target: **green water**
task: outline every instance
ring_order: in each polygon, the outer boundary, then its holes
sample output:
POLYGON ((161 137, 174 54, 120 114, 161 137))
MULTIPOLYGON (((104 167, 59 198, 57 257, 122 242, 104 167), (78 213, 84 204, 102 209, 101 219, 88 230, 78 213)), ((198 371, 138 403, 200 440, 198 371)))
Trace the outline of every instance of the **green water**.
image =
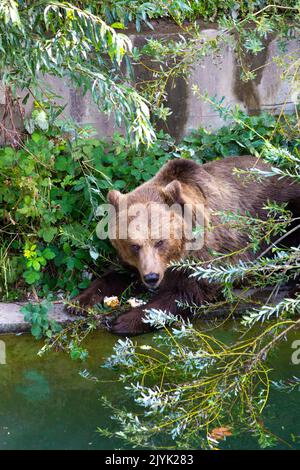
MULTIPOLYGON (((96 432, 97 426, 113 429, 114 423, 110 418, 110 413, 102 404, 100 398, 104 394, 113 402, 130 410, 131 402, 124 392, 122 385, 115 382, 115 373, 101 367, 103 361, 112 351, 116 338, 105 332, 97 332, 89 337, 85 345, 90 353, 90 357, 84 364, 72 361, 66 354, 53 352, 40 358, 36 353, 42 345, 28 335, 17 336, 13 335, 0 336, 6 347, 6 365, 0 365, 0 449, 116 449, 122 447, 122 442, 104 438, 96 432), (79 371, 86 368, 103 381, 97 383, 86 380, 79 375, 79 371)), ((264 424, 281 439, 275 448, 300 448, 300 390, 288 394, 272 390, 269 403, 263 415, 264 424), (291 433, 299 437, 293 443, 291 433)), ((271 361, 273 369, 272 378, 276 380, 289 378, 293 376, 300 376, 300 365, 293 365, 291 361, 292 350, 291 345, 295 339, 300 339, 300 333, 289 338, 281 344, 271 361)), ((245 434, 227 439, 224 447, 238 449, 258 448, 257 441, 250 435, 245 434)), ((143 343, 151 341, 151 334, 137 339, 143 343)), ((224 338, 232 336, 231 328, 222 331, 224 338)))

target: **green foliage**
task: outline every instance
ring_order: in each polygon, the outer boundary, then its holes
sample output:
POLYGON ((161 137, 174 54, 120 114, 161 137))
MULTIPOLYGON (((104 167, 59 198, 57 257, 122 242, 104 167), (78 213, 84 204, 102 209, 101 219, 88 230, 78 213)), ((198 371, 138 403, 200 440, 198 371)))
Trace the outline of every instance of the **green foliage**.
MULTIPOLYGON (((170 111, 163 105, 166 98, 166 83, 174 82, 175 76, 187 76, 191 65, 205 57, 214 54, 225 41, 235 47, 244 80, 255 78, 256 70, 250 70, 244 56, 248 52, 254 55, 265 48, 264 39, 275 31, 282 38, 292 38, 297 28, 296 18, 299 13, 298 1, 267 2, 263 0, 254 2, 231 0, 225 3, 208 0, 184 0, 151 2, 120 0, 100 2, 76 1, 72 2, 43 0, 39 2, 0 0, 0 63, 3 83, 13 98, 10 106, 21 110, 20 105, 33 98, 40 108, 35 110, 31 119, 26 122, 26 128, 31 134, 35 128, 46 131, 64 107, 55 105, 56 96, 45 85, 42 78, 45 74, 68 79, 84 94, 90 92, 96 104, 106 113, 114 113, 118 125, 125 124, 128 137, 133 137, 137 146, 141 142, 148 145, 154 140, 155 136, 150 120, 149 104, 153 119, 165 119, 170 111), (169 44, 164 40, 149 39, 148 44, 140 50, 132 45, 128 35, 121 32, 130 22, 135 21, 138 31, 143 21, 152 28, 149 19, 167 17, 180 24, 184 35, 169 44), (140 62, 143 53, 153 59, 155 72, 152 80, 146 80, 138 93, 133 83, 133 71, 132 62, 140 62), (198 24, 182 25, 185 19, 193 20, 199 18, 211 21, 219 20, 221 30, 216 37, 203 42, 198 24), (17 88, 27 91, 22 100, 18 98, 17 88), (157 70, 157 61, 162 65, 157 70)), ((1 131, 17 146, 20 139, 13 123, 13 130, 6 132, 5 123, 1 131)))
MULTIPOLYGON (((111 142, 93 138, 89 130, 76 129, 66 122, 58 127, 50 126, 46 132, 36 129, 19 150, 10 147, 0 148, 0 215, 3 221, 1 235, 0 277, 1 297, 8 299, 16 296, 16 287, 20 293, 29 285, 34 285, 39 295, 46 295, 50 292, 62 290, 72 296, 77 294, 78 290, 88 286, 91 274, 100 270, 113 260, 113 251, 108 243, 97 238, 95 228, 98 221, 97 208, 106 198, 107 191, 114 188, 124 192, 130 191, 156 174, 165 162, 171 158, 191 158, 200 163, 232 155, 256 154, 264 149, 266 141, 272 144, 272 163, 284 161, 275 156, 274 149, 279 148, 288 156, 290 151, 297 155, 299 144, 299 137, 290 131, 294 121, 293 117, 287 118, 281 123, 274 117, 264 113, 260 116, 249 116, 239 111, 239 122, 222 128, 214 133, 201 129, 194 131, 177 145, 170 136, 162 132, 158 133, 156 142, 149 148, 145 146, 136 147, 129 144, 126 138, 116 133, 111 142), (24 279, 23 285, 19 278, 24 279)), ((274 214, 258 230, 257 221, 242 216, 236 221, 237 213, 227 223, 246 223, 253 236, 251 242, 254 248, 265 231, 280 233, 280 227, 289 223, 285 213, 279 218, 274 214)), ((292 160, 287 157, 281 171, 291 171, 292 160)), ((270 159, 270 149, 265 156, 270 159)))
POLYGON ((296 389, 296 390, 300 391, 300 378, 295 376, 294 375, 291 379, 285 380, 281 380, 274 382, 273 383, 274 388, 278 389, 277 390, 289 393, 296 389))
MULTIPOLYGON (((282 279, 282 271, 285 270, 285 280, 287 281, 290 277, 294 277, 299 269, 300 265, 299 261, 300 255, 298 248, 293 248, 293 262, 291 262, 291 257, 289 251, 278 251, 274 257, 270 258, 259 257, 256 261, 248 262, 240 260, 235 264, 219 264, 214 262, 210 265, 201 266, 200 262, 187 260, 171 262, 172 269, 183 270, 188 273, 189 277, 194 278, 198 280, 205 279, 213 283, 226 284, 227 288, 229 283, 232 284, 237 281, 242 281, 245 279, 251 279, 252 286, 256 287, 263 284, 268 285, 277 284, 278 280, 282 279), (279 276, 275 275, 279 272, 279 276)), ((221 259, 225 257, 220 257, 221 259)))
POLYGON ((50 338, 61 330, 61 326, 56 322, 48 318, 48 313, 51 308, 51 303, 44 299, 41 303, 29 303, 21 308, 21 311, 24 315, 24 320, 31 324, 31 332, 34 337, 38 340, 43 337, 50 338))
POLYGON ((99 323, 93 312, 88 312, 88 315, 83 318, 78 319, 77 321, 62 328, 53 336, 46 337, 43 347, 39 350, 38 355, 42 356, 52 350, 59 350, 68 352, 72 360, 77 360, 84 361, 88 358, 89 354, 88 350, 82 344, 87 336, 99 326, 99 323))
POLYGON ((72 360, 79 360, 83 361, 87 359, 88 355, 88 351, 86 349, 76 346, 73 345, 70 349, 70 356, 72 360))
MULTIPOLYGON (((170 448, 179 449, 203 448, 212 450, 223 446, 215 436, 214 429, 225 429, 228 437, 233 432, 241 434, 246 431, 256 437, 261 448, 273 446, 277 437, 264 426, 261 415, 267 404, 271 385, 269 375, 268 358, 280 341, 286 340, 288 333, 299 330, 300 296, 297 292, 292 298, 286 297, 276 304, 272 303, 272 296, 286 281, 300 279, 299 246, 280 250, 279 245, 284 242, 286 237, 300 228, 298 218, 294 219, 295 226, 291 228, 292 214, 283 206, 270 202, 264 207, 268 212, 267 220, 260 221, 247 214, 219 213, 220 223, 227 224, 238 230, 246 230, 249 235, 249 243, 247 247, 256 253, 263 241, 272 242, 253 262, 234 261, 236 253, 214 253, 209 263, 191 259, 171 263, 174 269, 183 269, 190 277, 222 285, 225 296, 226 318, 221 318, 221 326, 232 316, 251 287, 265 288, 271 284, 273 291, 265 303, 244 313, 240 328, 246 328, 228 345, 219 340, 222 331, 215 322, 216 328, 198 329, 166 311, 154 310, 147 311, 144 321, 152 327, 161 328, 164 334, 156 335, 152 345, 139 345, 130 340, 119 340, 105 366, 117 369, 120 381, 124 382, 125 388, 139 407, 139 415, 129 413, 104 398, 104 403, 112 410, 113 418, 120 424, 116 434, 100 427, 99 432, 105 435, 116 436, 133 446, 157 448, 162 439, 170 448), (233 286, 238 280, 243 293, 233 293, 233 286), (259 321, 259 330, 254 328, 259 321)), ((285 148, 272 144, 275 131, 265 132, 256 128, 237 111, 231 112, 214 100, 210 100, 226 116, 231 116, 235 121, 234 129, 241 131, 242 139, 222 129, 217 134, 228 137, 227 143, 230 147, 241 140, 258 157, 263 157, 274 166, 269 172, 250 170, 241 173, 240 177, 257 179, 262 182, 271 176, 291 177, 299 183, 299 143, 297 135, 295 142, 285 141, 285 148)), ((180 306, 201 314, 216 311, 222 302, 205 305, 194 305, 187 302, 180 306)), ((280 389, 288 390, 299 386, 299 379, 293 378, 288 388, 281 382, 272 385, 280 389)), ((287 130, 278 119, 274 129, 287 130)), ((197 156, 187 146, 186 157, 197 156)), ((284 133, 279 132, 278 139, 282 146, 284 133)), ((216 138, 212 145, 220 145, 216 138)))
MULTIPOLYGON (((194 94, 212 104, 221 116, 234 122, 214 133, 202 129, 195 131, 178 145, 167 135, 160 133, 155 144, 149 147, 155 137, 150 121, 149 103, 153 119, 166 119, 170 111, 165 105, 167 97, 166 86, 178 77, 186 78, 195 62, 214 56, 227 44, 234 48, 243 81, 256 78, 257 69, 251 69, 251 58, 265 49, 265 41, 276 31, 280 48, 284 51, 285 41, 299 31, 299 1, 264 1, 161 0, 154 2, 120 0, 63 2, 44 0, 39 2, 0 0, 0 62, 3 83, 12 108, 18 104, 22 116, 17 90, 26 90, 23 105, 30 99, 34 99, 34 112, 25 122, 29 138, 20 146, 20 140, 12 139, 12 146, 0 149, 0 216, 3 221, 0 234, 0 292, 2 297, 12 299, 29 288, 41 296, 61 291, 72 296, 89 285, 91 274, 104 268, 115 257, 110 245, 96 238, 97 208, 111 188, 129 191, 153 176, 169 158, 192 158, 200 163, 227 156, 252 154, 266 159, 274 167, 269 172, 253 171, 239 176, 262 179, 275 175, 300 181, 299 127, 296 118, 275 118, 269 115, 247 116, 238 109, 232 111, 224 105, 224 99, 210 98, 193 86, 194 94), (70 80, 83 94, 90 92, 97 106, 107 113, 114 112, 118 126, 125 123, 127 139, 115 133, 111 143, 92 138, 85 132, 68 125, 58 126, 58 116, 64 108, 54 103, 56 97, 45 88, 42 78, 45 74, 70 80), (183 34, 171 41, 152 39, 140 50, 132 47, 129 37, 119 32, 131 22, 140 30, 143 22, 151 28, 150 18, 168 17, 179 25, 183 34), (145 55, 156 72, 137 92, 132 84, 133 72, 131 60, 142 65, 145 55), (183 21, 200 19, 219 22, 216 37, 204 39, 198 21, 188 24, 183 21), (134 147, 128 143, 128 137, 133 137, 134 147)), ((139 347, 129 340, 119 341, 106 365, 123 371, 119 379, 129 383, 127 390, 145 413, 138 417, 123 410, 112 408, 121 428, 117 435, 135 445, 155 447, 157 434, 167 431, 177 448, 189 449, 193 447, 214 448, 213 427, 225 424, 234 428, 237 420, 257 437, 262 447, 272 446, 274 438, 263 426, 259 417, 268 400, 270 383, 265 359, 276 343, 300 323, 294 316, 299 312, 299 295, 292 299, 283 299, 277 306, 267 304, 244 315, 243 324, 246 329, 261 321, 263 330, 252 338, 244 337, 228 345, 209 334, 197 331, 188 323, 180 323, 178 318, 158 310, 148 312, 147 324, 165 329, 165 334, 155 338, 156 346, 143 345, 139 347), (268 319, 276 320, 270 327, 268 319)), ((227 301, 234 302, 233 285, 235 281, 247 279, 250 287, 273 285, 275 290, 285 281, 299 274, 299 247, 279 252, 275 244, 272 251, 265 252, 255 262, 231 264, 230 255, 216 254, 210 267, 188 260, 174 264, 174 268, 187 270, 197 278, 221 283, 227 301)), ((73 359, 84 360, 88 355, 81 342, 98 325, 94 318, 84 319, 66 333, 48 318, 49 303, 45 301, 21 308, 25 318, 32 326, 32 334, 38 339, 45 335, 48 341, 41 353, 53 346, 66 348, 73 359)), ((291 219, 286 209, 269 203, 269 219, 265 223, 240 214, 223 213, 222 222, 248 230, 250 246, 256 253, 262 240, 269 242, 271 233, 283 239, 291 219)), ((285 68, 284 78, 292 81, 294 88, 299 78, 297 56, 293 65, 285 68)), ((284 67, 286 59, 278 57, 277 64, 284 67)), ((216 307, 184 305, 190 309, 216 307)))
MULTIPOLYGON (((1 258, 3 267, 0 284, 3 296, 9 297, 17 280, 20 289, 20 274, 28 284, 37 286, 41 295, 61 289, 73 296, 89 284, 89 273, 100 270, 111 258, 113 251, 108 243, 99 240, 95 234, 95 228, 98 220, 97 208, 106 198, 107 191, 114 188, 126 193, 153 176, 169 158, 191 158, 201 163, 226 156, 261 152, 267 138, 274 145, 284 147, 288 150, 295 151, 300 139, 289 131, 293 117, 279 125, 275 117, 266 114, 249 117, 239 111, 239 123, 222 128, 214 133, 201 129, 184 138, 177 146, 172 138, 162 132, 158 133, 156 142, 149 148, 145 146, 136 147, 131 145, 119 134, 115 134, 111 142, 92 138, 89 132, 72 128, 65 123, 62 127, 50 127, 48 131, 35 130, 20 150, 9 147, 0 149, 0 196, 1 204, 0 215, 3 221, 1 236, 2 246, 7 246, 1 258)), ((248 223, 251 233, 258 235, 257 226, 249 218, 248 223)), ((273 228, 281 226, 279 219, 273 228)), ((269 225, 275 217, 269 219, 269 225)))
MULTIPOLYGON (((24 249, 24 257, 27 259, 26 264, 26 271, 24 271, 23 276, 28 284, 33 284, 40 279, 40 272, 45 265, 46 267, 47 261, 54 259, 57 254, 48 247, 42 250, 37 249, 37 245, 31 245, 26 241, 24 249)), ((44 233, 42 229, 43 238, 46 242, 52 240, 52 235, 55 231, 55 228, 46 229, 44 233)))
MULTIPOLYGON (((279 2, 257 1, 253 2, 243 1, 215 2, 202 0, 194 2, 185 2, 187 7, 185 11, 178 9, 178 15, 172 14, 167 7, 165 12, 172 22, 179 23, 180 33, 177 37, 149 38, 145 46, 133 53, 135 59, 150 77, 142 83, 141 88, 144 97, 150 102, 153 119, 161 119, 161 114, 165 119, 167 106, 168 89, 175 85, 178 78, 189 80, 191 67, 196 63, 200 64, 209 57, 214 63, 222 62, 221 58, 225 47, 229 47, 234 53, 235 61, 241 80, 246 82, 259 77, 263 66, 256 67, 255 56, 262 52, 267 53, 267 48, 276 33, 278 48, 278 55, 273 55, 271 59, 282 71, 282 78, 291 82, 294 88, 299 81, 298 64, 298 56, 296 51, 286 55, 287 43, 298 36, 300 31, 299 25, 300 9, 298 1, 287 1, 279 2), (215 34, 207 34, 200 22, 196 21, 188 23, 182 20, 187 19, 195 20, 199 18, 216 22, 218 26, 215 30, 215 34)), ((165 6, 167 2, 159 2, 165 6)))
MULTIPOLYGON (((276 338, 283 337, 291 327, 291 322, 282 322, 281 328, 275 324, 266 326, 252 336, 239 330, 232 332, 230 341, 224 343, 219 328, 197 329, 175 316, 160 310, 147 311, 145 322, 157 328, 161 328, 162 332, 155 335, 151 344, 144 344, 127 338, 116 343, 113 354, 108 358, 104 366, 116 370, 120 381, 138 408, 136 413, 128 412, 115 403, 104 397, 104 402, 112 412, 112 419, 118 423, 118 432, 111 432, 107 429, 99 428, 100 433, 115 436, 134 447, 145 448, 156 448, 163 442, 168 449, 217 449, 223 447, 223 439, 227 436, 249 434, 256 438, 261 448, 273 446, 277 438, 263 423, 263 412, 267 404, 271 386, 268 365, 266 358, 276 343, 276 338), (220 428, 228 432, 218 438, 213 431, 220 428)), ((295 321, 293 327, 297 326, 295 321)))
MULTIPOLYGON (((237 305, 241 301, 240 297, 235 297, 233 290, 236 281, 242 283, 246 280, 245 292, 252 288, 264 288, 268 286, 274 286, 273 293, 290 280, 296 281, 299 276, 299 246, 289 247, 282 251, 280 247, 285 246, 286 238, 291 234, 298 231, 300 226, 297 217, 293 219, 293 215, 285 205, 281 206, 269 200, 264 209, 268 211, 266 220, 260 220, 248 214, 233 213, 228 211, 216 213, 220 218, 220 223, 239 231, 246 231, 250 242, 237 253, 212 253, 213 257, 210 263, 202 263, 196 260, 183 260, 172 263, 173 268, 185 270, 192 277, 220 284, 223 288, 223 293, 228 302, 237 305), (246 251, 250 249, 255 253, 262 249, 265 243, 268 247, 252 262, 234 259, 235 255, 243 256, 246 251)), ((273 166, 269 171, 262 171, 254 168, 247 171, 236 171, 237 176, 244 178, 254 178, 262 183, 267 178, 278 175, 281 179, 287 177, 299 183, 300 156, 299 149, 299 140, 297 134, 297 120, 285 116, 283 123, 279 120, 273 122, 266 119, 270 126, 270 134, 262 124, 261 117, 253 118, 245 118, 238 109, 233 110, 223 105, 223 100, 219 101, 214 98, 205 97, 224 118, 230 118, 234 120, 233 129, 242 129, 242 134, 239 140, 244 142, 244 131, 250 152, 259 158, 263 158, 273 166), (295 141, 286 140, 286 136, 296 135, 295 141), (259 127, 251 125, 257 123, 259 127)), ((244 325, 251 327, 256 323, 275 318, 279 321, 292 318, 299 313, 299 293, 293 299, 285 298, 276 305, 267 304, 248 312, 243 319, 244 325)), ((201 306, 190 305, 190 309, 194 312, 204 311, 201 306)))
MULTIPOLYGON (((128 60, 132 47, 129 37, 116 31, 113 27, 109 26, 98 16, 87 10, 83 10, 73 3, 43 0, 39 2, 0 0, 0 65, 3 85, 11 90, 16 99, 18 88, 27 91, 21 103, 25 104, 31 95, 39 103, 48 100, 54 106, 54 96, 45 85, 43 78, 44 74, 68 79, 85 94, 90 92, 95 102, 103 112, 115 114, 117 124, 125 123, 128 135, 133 135, 137 144, 140 142, 151 143, 154 138, 154 133, 149 120, 149 111, 146 101, 129 83, 129 77, 122 75, 120 68, 122 60, 128 60)), ((47 130, 49 125, 44 107, 42 110, 35 111, 30 123, 27 128, 32 130, 33 123, 42 130, 47 130)))
POLYGON ((100 269, 111 259, 112 249, 108 243, 98 239, 95 233, 97 218, 96 212, 99 204, 105 202, 107 190, 114 188, 124 191, 129 191, 153 176, 169 157, 167 151, 175 147, 172 139, 167 135, 159 134, 157 142, 149 149, 145 146, 138 149, 128 144, 127 140, 118 134, 114 136, 112 143, 86 137, 81 130, 75 139, 63 134, 63 129, 51 127, 47 134, 37 129, 19 150, 10 147, 0 148, 0 198, 1 204, 0 215, 3 221, 1 236, 2 247, 7 246, 2 255, 1 295, 8 298, 15 282, 21 288, 19 276, 8 276, 8 259, 10 264, 17 265, 17 273, 22 275, 27 284, 38 286, 38 293, 45 295, 50 291, 62 290, 73 296, 78 292, 78 288, 86 288, 89 283, 90 273, 100 269))
MULTIPOLYGON (((250 116, 238 109, 233 116, 227 115, 223 108, 223 117, 228 119, 231 123, 214 132, 210 132, 202 128, 191 132, 191 134, 184 138, 180 147, 182 157, 189 157, 203 162, 217 158, 237 155, 258 154, 265 148, 266 141, 277 147, 284 148, 293 152, 299 152, 299 147, 300 141, 298 135, 291 130, 296 124, 296 118, 292 116, 286 116, 284 120, 280 121, 274 116, 268 113, 264 112, 257 116, 250 116)), ((223 106, 223 99, 218 101, 218 106, 223 106)))
POLYGON ((223 1, 217 0, 176 0, 171 2, 168 0, 148 1, 140 0, 105 0, 102 2, 81 0, 79 3, 84 7, 89 7, 101 14, 105 14, 108 22, 121 21, 126 25, 130 22, 135 21, 137 30, 139 30, 143 22, 149 25, 149 19, 154 18, 161 18, 168 17, 180 22, 187 19, 192 20, 200 18, 209 21, 214 21, 225 16, 232 17, 236 19, 244 18, 246 15, 255 13, 262 9, 272 5, 273 12, 282 13, 281 7, 293 8, 297 6, 297 0, 270 1, 264 0, 251 1, 243 0, 238 1, 234 0, 223 1))
MULTIPOLYGON (((300 312, 300 296, 295 297, 297 298, 291 299, 287 298, 275 305, 276 306, 267 305, 249 312, 243 317, 243 324, 247 326, 252 326, 258 322, 263 322, 271 319, 278 318, 282 319, 291 317, 295 316, 299 316, 300 312)), ((299 273, 299 266, 298 271, 299 273)))

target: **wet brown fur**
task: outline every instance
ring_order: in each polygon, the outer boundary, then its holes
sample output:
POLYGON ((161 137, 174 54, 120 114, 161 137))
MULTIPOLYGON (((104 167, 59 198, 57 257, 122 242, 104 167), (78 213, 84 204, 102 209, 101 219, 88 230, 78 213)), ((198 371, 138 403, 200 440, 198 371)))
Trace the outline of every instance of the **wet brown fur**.
MULTIPOLYGON (((128 206, 138 203, 171 203, 175 201, 181 205, 187 202, 204 203, 204 222, 213 226, 214 230, 206 230, 203 248, 191 254, 201 261, 209 261, 211 257, 211 250, 224 254, 238 251, 249 244, 248 233, 222 226, 214 212, 219 211, 246 212, 263 219, 267 216, 263 207, 268 200, 280 203, 288 203, 296 218, 300 216, 300 186, 285 178, 269 177, 260 182, 240 176, 234 175, 233 170, 237 168, 244 170, 254 167, 269 171, 268 165, 250 156, 242 157, 232 157, 202 165, 197 164, 190 160, 178 159, 169 161, 157 174, 154 178, 140 186, 130 193, 123 195, 116 191, 110 191, 108 201, 118 207, 121 198, 127 197, 128 206)), ((178 308, 176 300, 200 305, 215 298, 219 290, 217 286, 208 285, 205 281, 198 282, 177 271, 171 271, 164 268, 171 259, 178 259, 189 255, 185 248, 183 240, 169 240, 168 253, 157 251, 157 258, 162 267, 162 281, 157 292, 145 307, 132 309, 119 317, 112 327, 114 333, 126 335, 138 334, 150 330, 142 320, 145 309, 156 308, 187 316, 188 312, 178 308)), ((132 280, 123 274, 112 273, 97 280, 77 298, 82 307, 101 302, 106 295, 120 295, 132 280)), ((114 244, 125 262, 140 269, 127 243, 115 239, 114 244)), ((229 258, 231 263, 240 259, 253 259, 253 254, 250 250, 229 258)), ((136 281, 136 294, 143 289, 142 283, 136 281)), ((299 242, 299 235, 296 231, 296 238, 291 243, 299 242)), ((154 250, 149 248, 150 258, 154 256, 154 250)))

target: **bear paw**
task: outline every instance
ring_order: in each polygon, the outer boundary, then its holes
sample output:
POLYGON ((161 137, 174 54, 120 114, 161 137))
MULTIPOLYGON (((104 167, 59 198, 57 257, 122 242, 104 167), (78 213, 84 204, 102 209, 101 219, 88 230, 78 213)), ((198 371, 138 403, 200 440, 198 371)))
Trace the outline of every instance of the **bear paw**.
POLYGON ((110 332, 118 335, 129 336, 137 335, 151 331, 150 327, 142 321, 144 313, 142 309, 136 308, 131 310, 127 313, 120 315, 116 320, 109 328, 110 332))
POLYGON ((89 312, 89 309, 96 304, 103 302, 103 298, 98 295, 92 295, 92 296, 87 293, 83 292, 83 293, 71 299, 65 307, 66 310, 69 314, 81 316, 87 316, 89 312))

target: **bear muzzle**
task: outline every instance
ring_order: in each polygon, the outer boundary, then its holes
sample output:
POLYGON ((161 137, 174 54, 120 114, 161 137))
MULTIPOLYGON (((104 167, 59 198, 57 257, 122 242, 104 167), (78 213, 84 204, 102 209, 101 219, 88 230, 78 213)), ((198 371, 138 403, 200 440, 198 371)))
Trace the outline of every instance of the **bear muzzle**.
POLYGON ((143 280, 146 286, 151 290, 152 290, 158 287, 160 279, 160 275, 159 274, 154 272, 151 272, 143 276, 143 280))

